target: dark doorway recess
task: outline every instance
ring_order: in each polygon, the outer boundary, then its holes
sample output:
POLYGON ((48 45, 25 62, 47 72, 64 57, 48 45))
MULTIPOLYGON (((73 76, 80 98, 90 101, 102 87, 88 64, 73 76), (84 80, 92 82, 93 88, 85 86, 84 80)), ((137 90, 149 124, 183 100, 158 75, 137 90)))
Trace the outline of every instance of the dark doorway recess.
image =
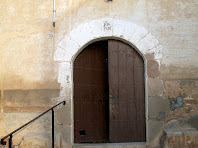
POLYGON ((74 62, 74 143, 99 143, 106 142, 110 143, 133 142, 146 142, 145 106, 145 95, 144 72, 144 61, 137 51, 127 44, 117 40, 106 40, 95 42, 85 48, 77 57, 74 62))

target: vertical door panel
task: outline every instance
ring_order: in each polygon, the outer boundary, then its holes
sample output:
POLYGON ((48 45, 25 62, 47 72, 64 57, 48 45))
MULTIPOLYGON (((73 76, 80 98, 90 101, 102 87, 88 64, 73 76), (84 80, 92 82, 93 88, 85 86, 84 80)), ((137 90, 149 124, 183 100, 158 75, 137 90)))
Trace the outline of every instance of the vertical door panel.
POLYGON ((145 97, 144 88, 144 65, 143 60, 139 54, 130 46, 120 41, 110 40, 109 39, 108 44, 109 74, 109 112, 110 142, 140 142, 145 141, 146 134, 145 121, 145 104, 144 95, 145 97))
POLYGON ((102 42, 96 42, 90 45, 83 50, 77 57, 74 63, 74 143, 87 142, 106 142, 106 131, 105 100, 105 46, 107 46, 107 42, 100 41, 102 42))

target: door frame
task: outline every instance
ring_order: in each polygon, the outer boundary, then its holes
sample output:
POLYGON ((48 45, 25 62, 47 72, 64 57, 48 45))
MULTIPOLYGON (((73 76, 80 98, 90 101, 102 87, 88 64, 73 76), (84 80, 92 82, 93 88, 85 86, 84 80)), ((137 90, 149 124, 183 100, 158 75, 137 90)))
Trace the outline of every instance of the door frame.
MULTIPOLYGON (((135 49, 139 54, 142 58, 144 63, 144 75, 145 91, 145 111, 146 133, 146 143, 148 143, 148 95, 147 78, 148 78, 147 75, 147 61, 143 54, 132 44, 125 40, 120 38, 112 37, 103 37, 105 38, 101 38, 95 39, 89 42, 82 47, 78 51, 74 56, 73 56, 71 64, 72 80, 72 95, 71 93, 72 99, 71 103, 72 109, 72 133, 71 131, 72 135, 72 144, 76 144, 78 143, 74 143, 74 96, 73 98, 74 94, 74 85, 73 76, 74 62, 76 58, 81 52, 82 51, 89 45, 95 42, 105 40, 111 39, 116 40, 118 40, 127 44, 133 48, 130 49, 135 49)), ((141 142, 129 142, 132 143, 143 143, 141 142)), ((108 144, 106 143, 99 143, 100 145, 104 144, 108 144)), ((110 143, 113 144, 115 143, 110 143)))
MULTIPOLYGON (((68 104, 60 111, 64 111, 64 119, 59 119, 60 121, 64 120, 65 127, 61 128, 65 130, 60 131, 61 136, 62 134, 63 145, 68 145, 72 146, 74 144, 73 137, 74 137, 73 132, 73 87, 73 64, 74 60, 81 50, 89 44, 95 41, 105 39, 115 39, 120 40, 126 43, 135 48, 138 53, 142 56, 144 60, 145 70, 145 93, 146 123, 146 145, 153 141, 153 139, 159 137, 158 133, 153 134, 149 129, 153 127, 148 120, 148 111, 150 115, 150 111, 148 109, 148 83, 150 76, 148 76, 147 71, 153 71, 152 67, 147 67, 147 62, 155 60, 154 61, 158 64, 158 68, 154 70, 156 71, 161 67, 162 53, 163 47, 157 38, 149 31, 141 25, 136 25, 133 21, 109 17, 103 17, 95 19, 80 23, 76 26, 72 26, 65 34, 60 34, 60 36, 56 39, 54 55, 54 60, 57 64, 58 76, 57 81, 60 85, 60 92, 59 96, 54 100, 58 102, 65 100, 68 104)), ((161 74, 157 74, 154 78, 156 78, 161 74)), ((61 112, 57 114, 61 114, 61 112)), ((150 88, 149 91, 150 94, 150 88)))

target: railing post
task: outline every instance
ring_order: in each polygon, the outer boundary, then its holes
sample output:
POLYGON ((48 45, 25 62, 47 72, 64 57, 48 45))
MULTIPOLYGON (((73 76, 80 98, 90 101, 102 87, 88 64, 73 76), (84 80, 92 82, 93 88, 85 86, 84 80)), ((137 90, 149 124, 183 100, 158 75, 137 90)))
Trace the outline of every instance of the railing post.
POLYGON ((54 111, 52 107, 52 148, 54 148, 54 111))
POLYGON ((12 148, 12 135, 10 135, 9 142, 9 148, 12 148))

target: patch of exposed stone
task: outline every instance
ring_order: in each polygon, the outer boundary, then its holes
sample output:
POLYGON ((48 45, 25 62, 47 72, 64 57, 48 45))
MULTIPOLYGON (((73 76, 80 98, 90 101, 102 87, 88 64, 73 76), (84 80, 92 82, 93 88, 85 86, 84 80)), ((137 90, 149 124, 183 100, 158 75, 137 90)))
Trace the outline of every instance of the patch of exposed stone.
POLYGON ((198 115, 198 106, 195 104, 196 105, 192 104, 190 105, 184 105, 181 109, 181 107, 176 109, 168 114, 166 114, 164 119, 165 123, 167 123, 172 120, 175 120, 181 118, 185 118, 186 116, 186 118, 190 116, 193 116, 198 115))

